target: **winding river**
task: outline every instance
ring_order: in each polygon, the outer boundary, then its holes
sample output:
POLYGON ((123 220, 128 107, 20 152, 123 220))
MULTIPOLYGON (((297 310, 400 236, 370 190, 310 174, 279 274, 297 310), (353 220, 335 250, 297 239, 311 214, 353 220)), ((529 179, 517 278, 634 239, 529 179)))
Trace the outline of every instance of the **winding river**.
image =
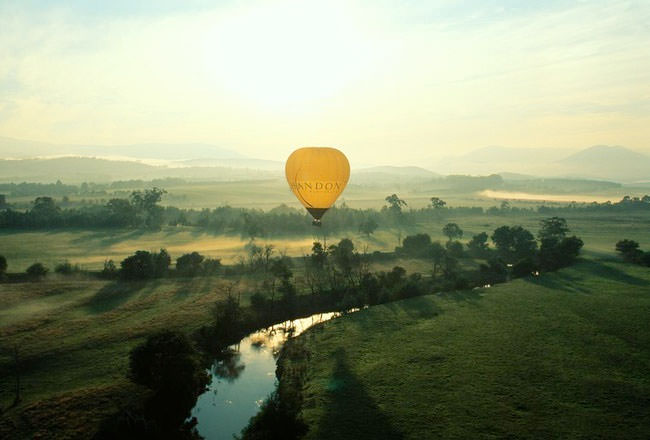
POLYGON ((233 439, 233 435, 239 435, 251 417, 256 414, 265 398, 276 388, 276 358, 282 345, 288 337, 298 335, 313 325, 326 321, 342 314, 335 312, 311 315, 313 316, 284 322, 251 334, 241 340, 238 344, 230 346, 212 365, 210 371, 212 380, 208 390, 199 396, 190 416, 198 418, 197 430, 207 440, 233 439))

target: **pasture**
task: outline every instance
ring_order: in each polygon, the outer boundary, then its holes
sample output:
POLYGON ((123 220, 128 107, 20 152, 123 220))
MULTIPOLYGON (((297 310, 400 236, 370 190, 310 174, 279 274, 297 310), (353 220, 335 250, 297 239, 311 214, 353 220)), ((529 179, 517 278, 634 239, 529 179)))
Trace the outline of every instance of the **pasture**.
MULTIPOLYGON (((259 279, 254 275, 242 277, 169 278, 143 282, 124 283, 99 280, 82 274, 67 276, 51 274, 41 282, 0 283, 0 366, 3 372, 12 372, 11 348, 17 345, 20 357, 22 402, 1 419, 0 433, 11 438, 39 437, 56 431, 58 438, 89 437, 104 418, 143 392, 125 379, 129 351, 148 335, 165 328, 192 331, 208 321, 212 303, 227 296, 227 283, 236 281, 245 307, 259 279)), ((592 332, 595 324, 583 323, 577 312, 587 314, 592 306, 613 311, 611 317, 594 316, 623 332, 633 332, 628 326, 641 326, 639 313, 647 313, 645 299, 649 277, 644 269, 611 262, 615 242, 623 238, 638 240, 645 249, 650 243, 647 214, 586 214, 578 212, 565 215, 572 233, 584 239, 586 259, 580 266, 543 277, 538 283, 519 281, 480 293, 468 292, 447 297, 426 297, 366 310, 368 335, 394 329, 395 339, 385 338, 387 348, 401 343, 399 337, 414 339, 392 358, 374 345, 363 346, 367 352, 377 352, 372 364, 381 371, 366 372, 378 386, 397 384, 416 387, 398 376, 402 362, 415 368, 412 376, 426 381, 442 379, 420 369, 439 362, 431 350, 449 346, 456 356, 470 350, 477 356, 453 362, 441 370, 449 375, 462 369, 458 382, 497 373, 496 367, 487 372, 478 367, 499 344, 485 340, 481 333, 486 327, 510 353, 518 351, 505 340, 508 331, 517 336, 514 341, 552 345, 548 340, 536 339, 531 329, 544 330, 544 322, 557 328, 556 340, 574 337, 575 328, 592 332), (452 320, 441 327, 439 315, 452 320), (622 312, 633 309, 631 320, 622 312), (555 321, 541 319, 556 314, 555 321), (396 314, 389 319, 382 316, 387 313, 396 314), (419 331, 425 340, 416 339, 419 331), (573 308, 567 312, 565 301, 573 308)), ((135 251, 166 248, 174 259, 193 250, 231 265, 246 257, 248 239, 238 236, 215 235, 197 227, 166 226, 158 232, 133 229, 82 230, 64 229, 45 231, 3 230, 0 234, 0 253, 8 259, 10 273, 21 272, 38 260, 51 268, 65 260, 89 270, 100 270, 106 258, 118 262, 135 251)), ((491 232, 500 225, 521 225, 535 232, 545 215, 530 212, 522 214, 435 216, 420 224, 404 227, 382 224, 370 238, 353 231, 325 237, 316 227, 312 236, 255 238, 258 245, 272 244, 277 252, 296 257, 309 253, 313 241, 326 239, 329 245, 344 237, 352 238, 359 252, 392 251, 406 235, 425 231, 435 240, 446 241, 440 229, 448 222, 455 222, 464 230, 463 243, 481 231, 491 232)), ((374 263, 372 270, 390 270, 395 264, 427 275, 431 268, 427 260, 397 260, 374 263)), ((13 375, 4 373, 0 379, 0 404, 6 409, 13 401, 13 375)), ((391 417, 399 432, 411 433, 399 423, 415 424, 421 428, 440 419, 412 421, 398 409, 391 417)), ((462 392, 423 387, 434 401, 447 393, 459 402, 462 392)), ((351 330, 349 340, 340 335, 332 336, 332 343, 346 350, 360 333, 351 330)), ((577 336, 569 347, 560 344, 553 356, 578 350, 586 341, 577 336)), ((596 381, 604 368, 588 352, 583 359, 590 366, 597 366, 596 381)), ((352 399, 377 396, 365 393, 369 386, 361 381, 352 399)), ((503 393, 513 393, 510 383, 503 384, 492 378, 491 386, 503 393)), ((544 359, 517 357, 517 362, 529 362, 526 372, 533 371, 532 362, 544 363, 544 359)), ((356 368, 356 354, 346 351, 348 368, 356 368)), ((326 415, 315 412, 308 419, 318 433, 317 421, 326 415)), ((635 386, 646 378, 633 383, 621 382, 634 396, 638 396, 635 386)), ((620 347, 613 345, 612 363, 621 362, 620 347)), ((483 411, 492 405, 480 400, 472 411, 483 411)), ((532 398, 532 390, 523 395, 517 394, 517 402, 532 398)), ((503 372, 514 373, 516 364, 505 364, 503 372)), ((576 412, 575 423, 584 423, 584 414, 576 412)), ((293 269, 299 282, 302 271, 299 264, 293 269)), ((460 420, 458 435, 468 433, 461 428, 468 420, 460 420)), ((313 372, 313 377, 332 372, 326 369, 313 372)), ((379 338, 369 337, 367 344, 379 344, 379 338)), ((521 433, 530 428, 532 421, 525 421, 521 433)), ((334 402, 331 410, 348 409, 334 402)), ((646 362, 646 353, 640 350, 640 362, 646 362)), ((407 406, 412 403, 395 400, 395 405, 407 406)), ((463 260, 463 266, 476 264, 470 260, 463 260)), ((324 343, 315 338, 314 349, 324 343)), ((442 436, 454 436, 455 432, 441 432, 442 436)), ((384 415, 374 421, 382 426, 384 415)), ((520 413, 502 413, 515 418, 520 413)), ((626 373, 612 369, 618 377, 626 373)), ((572 404, 559 400, 563 408, 572 404)), ((374 409, 367 414, 372 421, 374 409)))
POLYGON ((605 259, 586 259, 573 267, 535 279, 522 279, 488 289, 427 296, 377 306, 326 323, 299 336, 311 354, 307 366, 302 415, 310 427, 306 439, 330 439, 517 438, 603 438, 644 439, 650 430, 650 327, 646 324, 650 315, 650 270, 605 259))
MULTIPOLYGON (((221 258, 224 263, 230 264, 235 263, 246 254, 247 239, 240 236, 214 235, 202 228, 185 226, 166 226, 160 231, 149 231, 138 229, 119 229, 89 230, 65 229, 46 231, 0 230, 0 254, 7 258, 10 272, 21 272, 37 260, 52 269, 57 264, 66 260, 87 270, 100 270, 105 260, 112 259, 117 263, 137 250, 155 251, 163 247, 175 258, 185 253, 196 251, 213 258, 221 258)), ((324 236, 320 229, 314 228, 312 236, 282 237, 260 237, 256 239, 256 244, 273 244, 277 252, 292 256, 301 256, 309 252, 314 240, 318 240, 333 243, 344 237, 350 237, 360 251, 392 251, 406 235, 425 231, 435 240, 446 241, 440 229, 448 222, 456 222, 464 231, 463 241, 467 241, 475 234, 485 231, 489 233, 501 225, 521 225, 535 233, 538 229, 540 220, 548 216, 535 213, 522 214, 488 215, 460 215, 437 218, 412 226, 400 228, 382 225, 369 238, 355 231, 342 232, 332 236, 324 236)), ((650 221, 648 214, 618 214, 612 213, 594 214, 576 212, 561 216, 566 218, 572 233, 582 238, 587 252, 611 253, 617 240, 625 238, 636 240, 646 247, 650 246, 650 230, 647 226, 650 221)))

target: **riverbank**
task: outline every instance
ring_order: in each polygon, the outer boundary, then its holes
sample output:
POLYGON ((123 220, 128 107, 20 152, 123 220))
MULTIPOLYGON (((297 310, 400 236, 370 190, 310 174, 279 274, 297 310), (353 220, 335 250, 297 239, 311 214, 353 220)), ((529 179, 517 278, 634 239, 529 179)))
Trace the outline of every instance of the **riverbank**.
POLYGON ((304 439, 368 439, 385 438, 408 439, 439 438, 644 438, 650 430, 650 367, 650 331, 646 325, 650 310, 650 272, 646 269, 609 260, 591 259, 536 279, 521 279, 487 289, 413 298, 378 306, 314 327, 296 339, 309 354, 298 359, 283 358, 283 364, 305 369, 300 416, 310 429, 304 439))

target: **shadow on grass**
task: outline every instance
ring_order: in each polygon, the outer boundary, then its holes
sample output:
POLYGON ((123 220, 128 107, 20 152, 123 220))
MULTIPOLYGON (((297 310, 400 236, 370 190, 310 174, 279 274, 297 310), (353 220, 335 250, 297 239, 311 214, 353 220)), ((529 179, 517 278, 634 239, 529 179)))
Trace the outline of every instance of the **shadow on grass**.
POLYGON ((202 293, 207 291, 210 284, 215 282, 213 277, 201 276, 203 277, 187 278, 178 278, 176 282, 179 285, 174 294, 173 299, 175 301, 181 301, 187 299, 191 295, 195 293, 202 293))
POLYGON ((94 296, 88 300, 85 306, 90 313, 97 314, 104 313, 114 309, 125 303, 135 294, 143 289, 147 285, 147 281, 135 282, 129 282, 115 281, 104 286, 96 292, 94 296))
POLYGON ((345 351, 339 348, 334 355, 336 362, 334 371, 327 386, 328 403, 326 411, 316 427, 316 438, 325 439, 353 438, 358 439, 393 439, 398 440, 404 438, 402 434, 393 427, 388 418, 379 406, 365 391, 362 383, 349 368, 345 351))
POLYGON ((137 229, 125 231, 124 229, 106 229, 104 230, 94 231, 88 234, 83 234, 70 242, 74 244, 89 243, 96 243, 97 246, 106 247, 128 240, 132 240, 140 238, 143 235, 151 231, 144 229, 137 229))
POLYGON ((568 292, 590 293, 593 290, 580 284, 589 279, 593 280, 599 278, 611 281, 640 286, 647 286, 648 280, 631 275, 603 261, 599 261, 590 259, 581 259, 572 268, 581 274, 577 276, 565 269, 550 273, 546 273, 539 277, 531 278, 524 278, 525 281, 551 289, 568 292))
POLYGON ((441 310, 431 299, 426 296, 419 296, 402 301, 386 303, 385 306, 390 310, 396 312, 400 310, 408 315, 412 320, 431 318, 439 314, 441 310))
POLYGON ((522 278, 524 281, 550 289, 555 290, 573 293, 579 292, 580 293, 589 293, 590 289, 578 285, 579 282, 583 280, 583 278, 574 276, 561 272, 556 272, 554 273, 546 273, 539 277, 530 277, 522 278))
POLYGON ((581 260, 578 267, 580 270, 598 277, 607 279, 613 281, 617 281, 623 283, 635 285, 644 286, 648 284, 648 280, 636 277, 607 264, 603 264, 602 262, 593 260, 581 260))

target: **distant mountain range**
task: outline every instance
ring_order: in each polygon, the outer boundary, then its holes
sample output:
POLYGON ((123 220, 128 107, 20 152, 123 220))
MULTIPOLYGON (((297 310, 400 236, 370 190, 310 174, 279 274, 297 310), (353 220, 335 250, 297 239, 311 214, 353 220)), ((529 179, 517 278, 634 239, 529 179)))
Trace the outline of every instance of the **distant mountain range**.
POLYGON ((637 182, 650 181, 650 156, 619 146, 597 145, 582 150, 531 148, 510 148, 497 146, 481 148, 456 157, 449 157, 427 167, 447 174, 489 174, 493 173, 515 177, 522 174, 534 176, 582 178, 610 180, 621 182, 637 182))
POLYGON ((0 160, 0 182, 41 182, 45 183, 60 180, 65 183, 98 182, 108 182, 120 180, 150 180, 171 177, 181 178, 189 180, 216 181, 232 181, 276 178, 280 176, 280 172, 257 169, 220 167, 212 166, 200 167, 196 166, 179 167, 157 166, 133 161, 115 160, 81 157, 62 157, 64 158, 32 159, 0 160))
MULTIPOLYGON (((249 157, 230 149, 208 144, 138 144, 121 146, 61 145, 0 137, 0 163, 0 181, 31 181, 50 182, 59 179, 65 182, 82 181, 102 181, 175 177, 204 180, 231 180, 281 177, 284 173, 284 162, 249 157)), ((513 148, 498 146, 488 146, 454 157, 448 157, 437 162, 422 160, 419 166, 380 166, 355 169, 350 182, 359 185, 374 184, 414 183, 440 178, 444 174, 466 174, 477 175, 500 174, 506 179, 515 180, 533 177, 559 177, 597 179, 621 182, 650 182, 650 156, 624 147, 599 145, 581 150, 549 148, 513 148)))
POLYGON ((236 159, 240 160, 248 158, 232 150, 213 145, 192 143, 180 144, 149 143, 145 144, 103 146, 93 145, 76 145, 54 144, 0 137, 0 158, 27 158, 57 156, 80 156, 89 157, 145 159, 164 161, 183 161, 187 159, 236 159))
POLYGON ((357 169, 351 174, 350 183, 360 185, 372 185, 376 187, 387 186, 391 186, 396 183, 407 184, 430 181, 434 179, 441 178, 442 176, 429 170, 420 167, 410 166, 399 167, 393 166, 378 166, 372 167, 357 169))

